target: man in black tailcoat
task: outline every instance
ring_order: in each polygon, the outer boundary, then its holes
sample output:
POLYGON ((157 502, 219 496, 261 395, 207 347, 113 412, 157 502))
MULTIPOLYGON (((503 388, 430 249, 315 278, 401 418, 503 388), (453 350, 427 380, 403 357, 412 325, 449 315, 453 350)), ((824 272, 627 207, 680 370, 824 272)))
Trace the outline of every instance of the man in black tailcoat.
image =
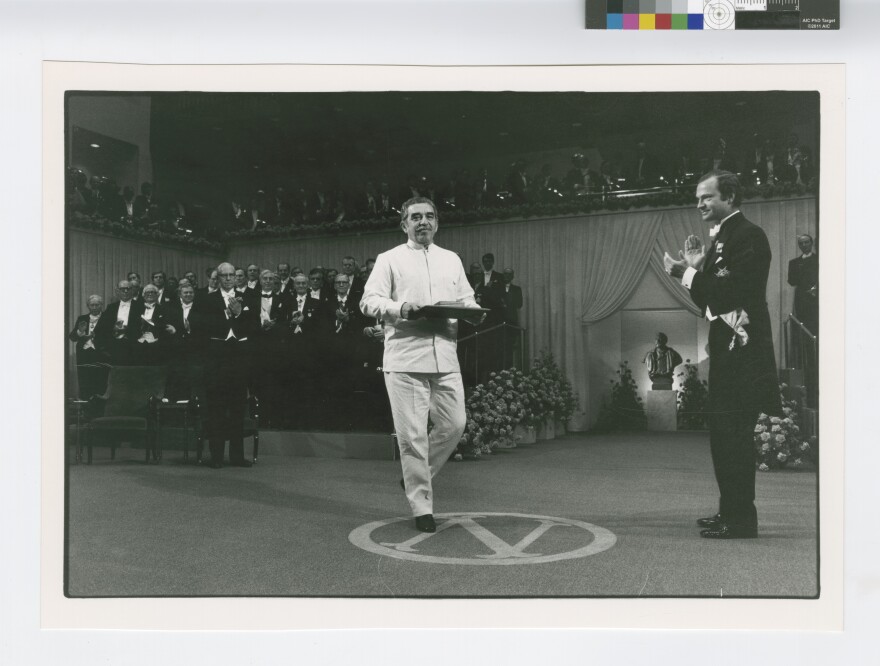
POLYGON ((259 400, 266 425, 273 428, 280 425, 283 417, 284 397, 282 386, 286 349, 287 328, 291 312, 290 300, 274 292, 275 273, 269 270, 263 270, 260 276, 261 290, 256 297, 256 305, 259 309, 260 325, 251 342, 252 347, 251 360, 251 384, 259 400))
POLYGON ((706 252, 697 236, 689 236, 678 261, 667 255, 663 259, 668 273, 688 289, 694 302, 711 322, 709 336, 709 414, 711 455, 720 492, 719 511, 713 516, 697 520, 703 538, 724 539, 757 537, 758 521, 755 505, 755 463, 754 430, 759 414, 781 415, 781 407, 769 312, 766 301, 766 289, 771 257, 770 247, 764 231, 746 219, 739 209, 741 190, 736 174, 724 171, 713 171, 703 176, 696 187, 697 207, 704 222, 710 224, 714 242, 706 252))
POLYGON ((818 303, 818 281, 819 275, 818 256, 813 250, 813 240, 811 236, 805 234, 798 237, 798 246, 801 252, 801 256, 789 261, 787 279, 789 285, 795 287, 794 302, 794 314, 813 335, 818 335, 819 314, 818 303))
POLYGON ((94 332, 96 346, 108 355, 111 365, 131 365, 133 361, 134 344, 141 334, 140 323, 144 308, 142 299, 134 300, 132 284, 127 280, 123 280, 118 283, 117 290, 118 300, 110 304, 97 322, 94 332))
POLYGON ((211 455, 211 468, 222 468, 225 442, 229 440, 229 465, 239 467, 251 467, 251 462, 244 459, 243 424, 247 400, 248 360, 247 343, 260 327, 259 311, 236 295, 234 287, 235 269, 230 263, 222 263, 217 269, 220 287, 217 291, 205 295, 196 312, 198 331, 205 344, 206 427, 211 455))

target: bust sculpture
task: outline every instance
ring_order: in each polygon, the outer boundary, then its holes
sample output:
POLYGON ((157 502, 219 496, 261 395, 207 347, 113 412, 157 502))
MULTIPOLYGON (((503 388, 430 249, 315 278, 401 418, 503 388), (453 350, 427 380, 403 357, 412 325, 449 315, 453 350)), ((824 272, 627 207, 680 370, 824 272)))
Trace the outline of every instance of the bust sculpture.
POLYGON ((663 332, 657 334, 655 347, 645 355, 644 361, 648 369, 649 376, 652 381, 652 390, 672 390, 674 368, 682 362, 682 357, 673 349, 667 346, 668 338, 663 332))

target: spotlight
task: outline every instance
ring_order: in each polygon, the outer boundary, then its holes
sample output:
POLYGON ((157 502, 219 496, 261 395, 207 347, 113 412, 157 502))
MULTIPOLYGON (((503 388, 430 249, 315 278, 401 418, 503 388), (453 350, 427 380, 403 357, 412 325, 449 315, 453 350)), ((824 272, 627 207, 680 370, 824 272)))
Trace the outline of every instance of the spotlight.
POLYGON ((91 142, 90 147, 95 148, 95 149, 100 148, 100 145, 96 143, 92 143, 91 142))

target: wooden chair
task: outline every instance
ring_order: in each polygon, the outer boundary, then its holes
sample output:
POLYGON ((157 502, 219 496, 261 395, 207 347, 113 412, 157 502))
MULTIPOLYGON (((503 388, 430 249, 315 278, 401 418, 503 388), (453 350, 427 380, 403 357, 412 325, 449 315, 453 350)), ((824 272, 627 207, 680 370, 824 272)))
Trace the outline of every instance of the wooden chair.
POLYGON ((97 434, 114 437, 111 446, 111 459, 114 459, 119 434, 137 435, 144 440, 146 451, 146 461, 149 462, 151 454, 157 462, 161 457, 157 449, 156 428, 156 407, 164 391, 166 369, 162 366, 116 366, 110 369, 106 393, 102 396, 96 396, 93 402, 99 410, 103 406, 103 411, 89 422, 86 429, 87 451, 87 462, 91 464, 93 442, 97 434))

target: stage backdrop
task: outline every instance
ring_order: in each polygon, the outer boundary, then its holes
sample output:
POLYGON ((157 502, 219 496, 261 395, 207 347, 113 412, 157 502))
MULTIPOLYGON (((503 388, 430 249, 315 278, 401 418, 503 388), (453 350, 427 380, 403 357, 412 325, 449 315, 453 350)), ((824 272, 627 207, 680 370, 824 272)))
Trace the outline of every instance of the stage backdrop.
MULTIPOLYGON (((594 423, 603 397, 607 394, 618 363, 625 359, 635 365, 651 346, 657 330, 664 330, 683 357, 699 362, 705 378, 705 327, 695 315, 696 310, 685 290, 662 271, 663 250, 676 254, 688 234, 698 234, 708 243, 708 232, 693 207, 482 223, 469 226, 444 227, 441 214, 436 244, 459 253, 466 267, 487 252, 495 253, 497 271, 509 266, 517 272, 513 283, 523 286, 524 305, 521 320, 529 332, 529 352, 533 356, 544 347, 552 351, 580 395, 581 408, 570 425, 575 430, 587 429, 594 423)), ((773 254, 767 293, 778 363, 782 363, 780 335, 784 319, 791 310, 793 291, 786 283, 787 262, 797 255, 796 236, 805 232, 817 237, 816 201, 810 197, 746 203, 742 210, 746 216, 766 231, 773 254)), ((273 268, 282 260, 307 271, 313 266, 340 267, 342 256, 353 255, 359 263, 406 240, 402 231, 394 231, 287 240, 237 241, 229 251, 231 262, 237 265, 252 263, 273 268)), ((644 396, 647 379, 646 371, 637 375, 644 396)))

